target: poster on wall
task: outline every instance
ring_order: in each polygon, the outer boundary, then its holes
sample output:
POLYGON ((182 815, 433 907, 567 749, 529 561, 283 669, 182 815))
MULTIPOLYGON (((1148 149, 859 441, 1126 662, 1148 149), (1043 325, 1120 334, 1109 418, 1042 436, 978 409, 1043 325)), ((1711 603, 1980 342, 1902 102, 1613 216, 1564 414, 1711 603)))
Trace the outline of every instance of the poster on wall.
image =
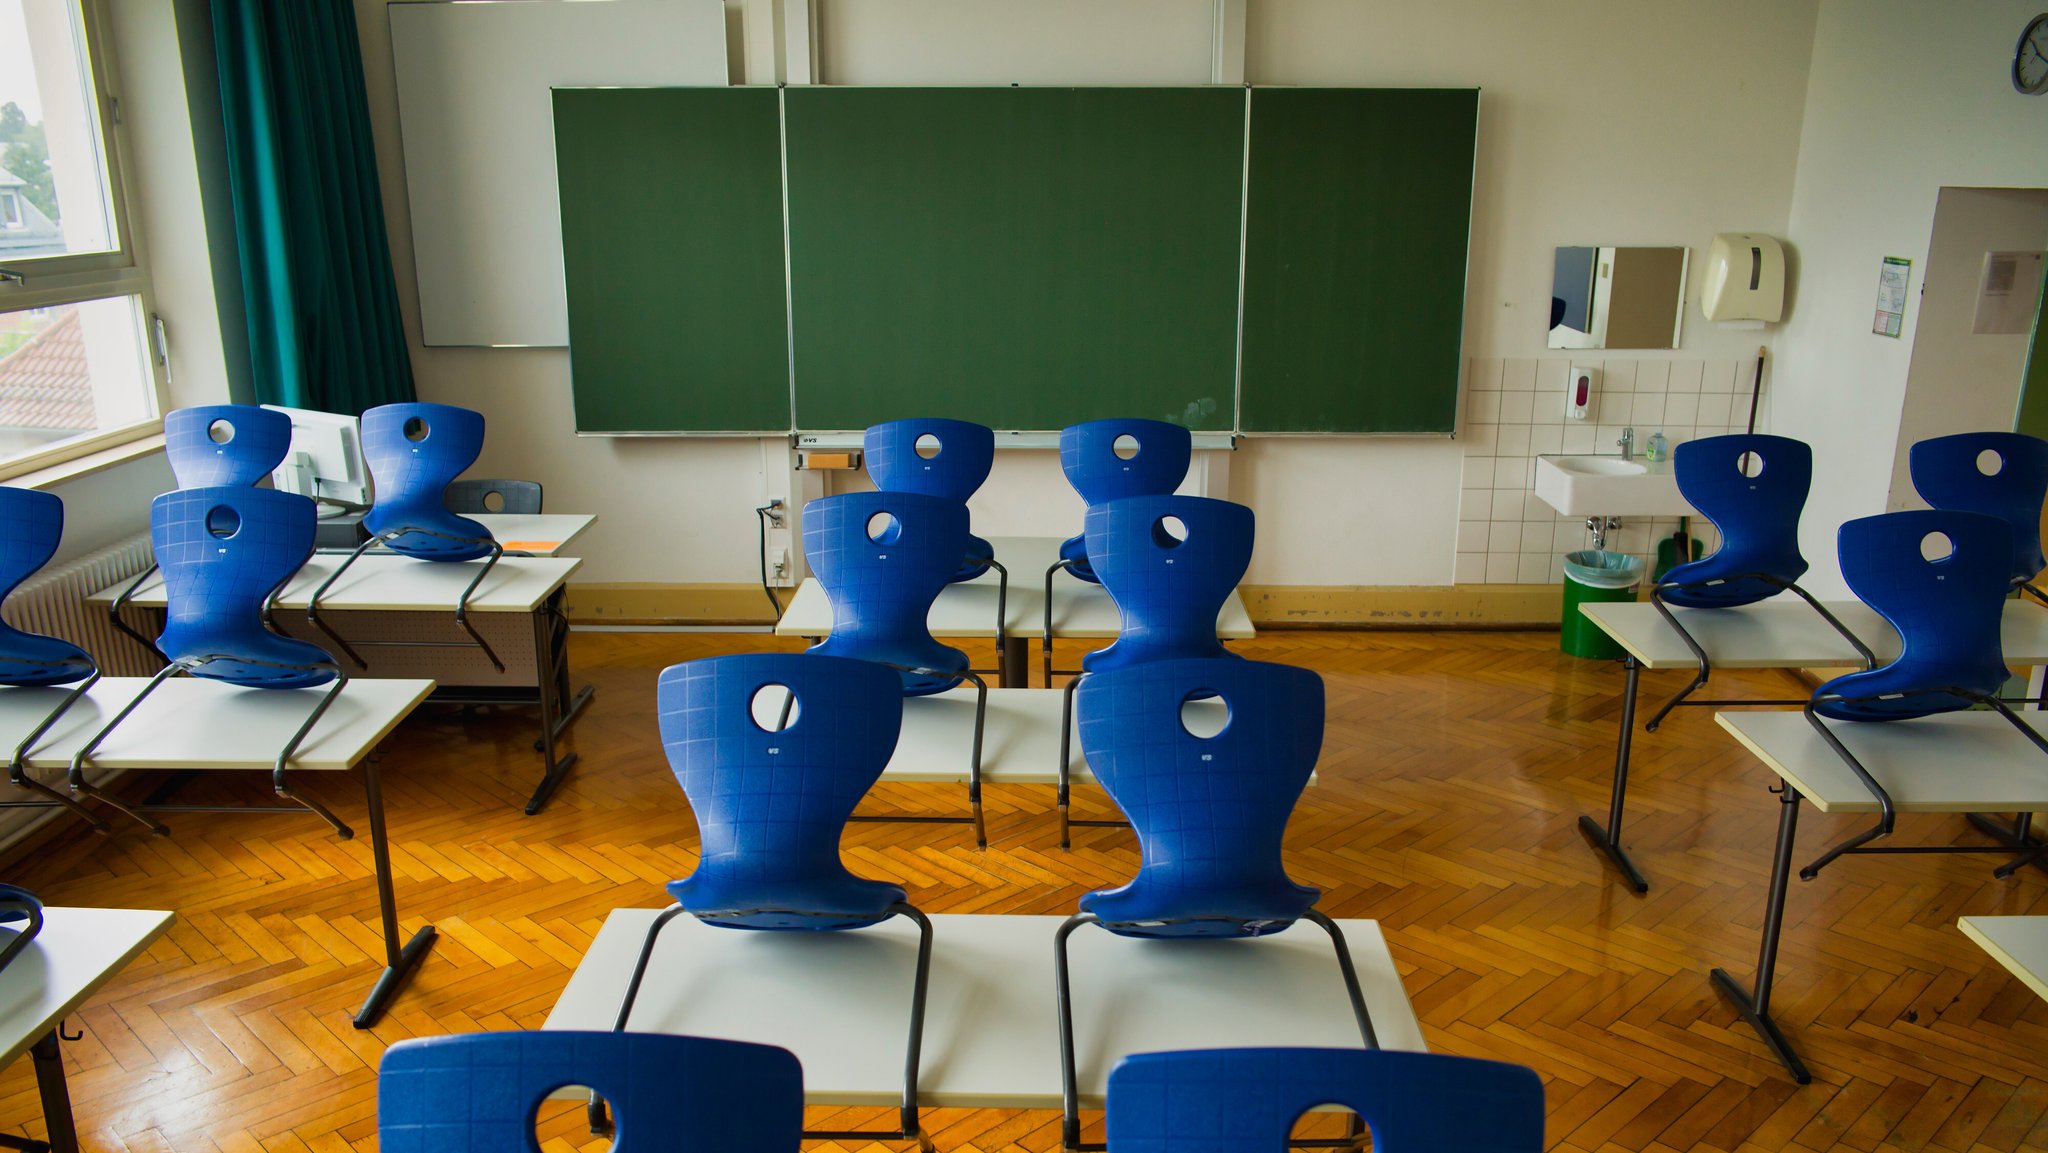
POLYGON ((1910 277, 1911 260, 1888 256, 1883 259, 1880 271, 1873 333, 1898 339, 1901 334, 1910 277))

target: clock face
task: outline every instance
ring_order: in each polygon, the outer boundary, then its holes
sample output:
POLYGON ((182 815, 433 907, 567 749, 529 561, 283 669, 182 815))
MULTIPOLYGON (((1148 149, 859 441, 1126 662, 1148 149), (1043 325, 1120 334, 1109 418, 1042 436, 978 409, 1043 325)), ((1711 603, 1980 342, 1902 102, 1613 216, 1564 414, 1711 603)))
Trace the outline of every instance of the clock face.
POLYGON ((2048 13, 2044 13, 2030 22, 2022 33, 2016 48, 2012 69, 2012 78, 2015 88, 2022 93, 2036 95, 2048 93, 2048 13))

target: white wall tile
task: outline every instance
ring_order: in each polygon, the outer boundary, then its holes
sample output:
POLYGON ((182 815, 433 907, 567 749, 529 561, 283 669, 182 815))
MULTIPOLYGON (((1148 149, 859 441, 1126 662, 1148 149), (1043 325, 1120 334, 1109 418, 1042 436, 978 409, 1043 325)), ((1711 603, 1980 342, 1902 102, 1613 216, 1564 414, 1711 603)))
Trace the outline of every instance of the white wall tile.
POLYGON ((1456 555, 1454 571, 1454 582, 1458 584, 1470 584, 1485 583, 1487 555, 1482 552, 1460 552, 1456 555))
POLYGON ((1489 422, 1472 422, 1467 424, 1458 439, 1467 457, 1482 457, 1494 455, 1494 448, 1496 441, 1497 425, 1489 422))
POLYGON ((1489 522, 1487 549, 1489 554, 1512 554, 1520 552, 1522 525, 1519 520, 1513 521, 1496 520, 1489 522))
POLYGON ((1487 556, 1486 569, 1486 583, 1516 583, 1519 563, 1519 555, 1513 552, 1497 553, 1489 552, 1487 556))
POLYGON ((1548 579, 1552 558, 1547 552, 1524 553, 1519 556, 1517 579, 1517 583, 1534 584, 1545 583, 1548 579))
POLYGON ((1693 393, 1674 393, 1667 396, 1664 419, 1667 426, 1667 436, 1671 425, 1681 425, 1690 426, 1696 423, 1698 415, 1700 396, 1693 393))
POLYGON ((1564 427, 1560 424, 1531 425, 1528 447, 1528 452, 1533 456, 1563 452, 1564 427))
POLYGON ((1663 393, 1667 391, 1670 371, 1670 361, 1639 361, 1634 391, 1639 394, 1646 393, 1663 393))
POLYGON ((1532 358, 1512 358, 1505 361, 1501 386, 1504 392, 1532 392, 1538 389, 1538 361, 1532 358))
POLYGON ((1602 391, 1624 394, 1635 392, 1635 382, 1638 369, 1637 362, 1631 359, 1616 359, 1597 363, 1602 372, 1597 383, 1602 391))
POLYGON ((1531 455, 1531 425, 1524 424, 1503 424, 1496 427, 1495 458, 1518 457, 1531 455))
POLYGON ((1460 520, 1485 520, 1490 518, 1493 494, 1490 487, 1468 487, 1462 490, 1460 505, 1460 520))
POLYGON ((1582 520, 1575 519, 1557 521, 1552 527, 1551 550, 1560 553, 1578 550, 1587 547, 1589 542, 1589 534, 1582 520))
POLYGON ((1489 543, 1489 521, 1461 521, 1458 528, 1456 549, 1460 552, 1485 552, 1489 543))
POLYGON ((1634 396, 1632 393, 1603 393, 1598 398, 1595 408, 1595 419, 1599 424, 1626 425, 1631 421, 1634 396))
POLYGON ((1639 430, 1637 443, 1639 450, 1654 426, 1663 422, 1667 396, 1662 393, 1644 393, 1638 392, 1633 399, 1631 422, 1639 430))
POLYGON ((1493 491, 1492 511, 1489 518, 1496 521, 1522 521, 1526 504, 1532 498, 1524 488, 1518 486, 1511 488, 1498 488, 1493 491))
POLYGON ((1498 423, 1499 417, 1501 393, 1495 390, 1475 390, 1467 394, 1466 416, 1468 423, 1498 423))
POLYGON ((1527 424, 1531 422, 1535 397, 1535 393, 1528 391, 1519 392, 1502 392, 1501 397, 1499 422, 1504 425, 1527 424))
POLYGON ((1562 442, 1561 451, 1568 454, 1589 454, 1595 452, 1596 426, 1585 422, 1571 422, 1564 426, 1562 433, 1562 442))
POLYGON ((1473 391, 1499 391, 1501 387, 1503 360, 1496 358, 1472 358, 1467 361, 1467 389, 1473 391))
POLYGON ((1494 489, 1506 489, 1522 489, 1527 487, 1527 476, 1526 457, 1495 457, 1494 489))
POLYGON ((1547 553, 1552 549, 1554 522, 1547 519, 1541 522, 1524 521, 1519 548, 1522 553, 1536 552, 1547 553))
POLYGON ((1490 458, 1481 456, 1467 455, 1462 462, 1462 485, 1467 488, 1478 487, 1490 487, 1492 482, 1493 466, 1490 458))
POLYGON ((1735 380, 1736 362, 1725 360, 1704 361, 1703 370, 1702 392, 1710 394, 1732 393, 1735 389, 1735 380))
POLYGON ((1702 377, 1703 363, 1696 360, 1671 362, 1668 391, 1674 394, 1687 393, 1698 393, 1702 391, 1702 377))
POLYGON ((1701 395, 1696 424, 1703 426, 1726 426, 1730 424, 1730 419, 1733 397, 1726 393, 1710 393, 1701 395))

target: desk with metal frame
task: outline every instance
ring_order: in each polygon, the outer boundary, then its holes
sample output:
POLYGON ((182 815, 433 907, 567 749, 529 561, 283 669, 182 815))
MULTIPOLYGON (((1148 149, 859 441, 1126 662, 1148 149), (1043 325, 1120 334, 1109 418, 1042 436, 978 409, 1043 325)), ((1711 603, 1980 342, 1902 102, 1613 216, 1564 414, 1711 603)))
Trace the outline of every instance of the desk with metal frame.
MULTIPOLYGON (((1672 608, 1714 669, 1861 668, 1865 657, 1812 607, 1788 596, 1740 608, 1708 609, 1672 608)), ((1700 669, 1699 655, 1650 602, 1614 602, 1580 605, 1586 617, 1624 649, 1624 685, 1607 824, 1582 815, 1577 824, 1589 843, 1604 855, 1638 893, 1650 886, 1620 842, 1641 670, 1700 669)), ((2005 606, 2003 644, 2007 663, 2019 666, 2048 664, 2048 608, 2014 599, 2005 606)), ((1881 663, 1899 654, 1899 635, 1882 616, 1859 601, 1821 602, 1881 663)), ((1671 707, 1725 707, 1733 705, 1803 706, 1807 699, 1693 699, 1689 695, 1695 684, 1661 709, 1644 730, 1652 732, 1671 707)), ((1980 822, 1987 832, 1997 832, 1996 826, 1980 822)))
MULTIPOLYGON (((665 929, 635 1005, 634 1031, 721 1036, 784 1046, 803 1063, 806 1100, 812 1104, 895 1107, 902 1097, 902 1063, 918 940, 918 929, 900 917, 863 930, 832 933, 763 933, 712 927, 683 915, 665 929)), ((1273 936, 1232 940, 1141 940, 1094 932, 1074 935, 1070 945, 1083 1105, 1101 1108, 1108 1071, 1122 1054, 1141 1051, 1263 1045, 1361 1047, 1359 1031, 1328 936, 1306 921, 1273 936)), ((934 932, 918 1094, 924 1107, 1060 1109, 1064 1101, 1055 1004, 1054 941, 1062 916, 931 915, 934 932)), ((542 1028, 610 1030, 647 928, 660 909, 617 909, 608 917, 542 1028)), ((1381 1047, 1421 1051, 1425 1041, 1379 926, 1371 920, 1340 920, 1381 1047)))
MULTIPOLYGON (((2048 757, 2028 736, 1995 711, 1966 711, 1885 723, 1822 721, 1888 794, 1893 807, 1900 813, 1981 814, 2048 810, 2048 757)), ((1758 962, 1752 988, 1744 989, 1726 970, 1714 968, 1711 980, 1802 1085, 1812 1078, 1773 1018, 1769 1009, 1802 799, 1822 812, 1880 813, 1880 802, 1800 711, 1718 712, 1716 720, 1783 780, 1779 822, 1758 962)), ((2010 843, 1986 845, 1893 846, 1864 844, 1846 851, 1858 854, 1885 853, 2014 852, 2010 843)), ((1801 874, 1811 879, 1812 865, 1801 874)))
POLYGON ((79 1038, 62 1034, 62 1022, 165 932, 176 918, 171 912, 156 910, 44 907, 42 930, 0 974, 0 1068, 5 1068, 26 1051, 32 1054, 48 1139, 38 1143, 0 1134, 0 1148, 77 1153, 78 1145, 59 1040, 79 1038))
POLYGON ((2048 1000, 2048 916, 1966 916, 1958 919, 1959 928, 2001 965, 2041 997, 2048 1000))
MULTIPOLYGON (((313 594, 334 577, 345 557, 316 554, 273 596, 271 617, 278 630, 328 648, 352 677, 430 676, 438 683, 434 698, 437 703, 539 706, 542 730, 534 745, 543 755, 544 775, 525 807, 527 815, 537 814, 578 759, 576 752, 558 753, 557 742, 595 692, 593 685, 572 691, 567 655, 566 582, 582 563, 578 558, 503 556, 486 573, 466 602, 478 629, 514 643, 520 639, 515 614, 529 618, 533 681, 528 688, 525 667, 507 666, 491 651, 489 664, 474 660, 477 651, 467 641, 421 640, 420 616, 445 617, 487 562, 440 563, 372 552, 359 558, 319 598, 321 613, 382 614, 353 616, 368 639, 341 640, 329 621, 311 611, 313 594), (366 658, 358 650, 365 648, 393 650, 366 658), (439 659, 422 656, 423 652, 439 652, 439 659)), ((160 577, 137 587, 125 603, 140 609, 161 609, 166 602, 160 577)), ((86 599, 88 604, 110 606, 126 585, 103 590, 86 599)))
MULTIPOLYGON (((377 761, 368 754, 434 690, 433 681, 414 679, 352 679, 320 716, 288 762, 277 757, 328 690, 327 686, 286 690, 250 689, 198 678, 180 677, 164 681, 79 764, 75 759, 88 740, 144 690, 148 678, 102 678, 25 753, 28 769, 102 773, 117 770, 267 771, 282 795, 287 773, 344 772, 361 764, 387 964, 355 1019, 358 1028, 370 1028, 433 942, 433 926, 424 926, 401 948, 377 761)), ((46 717, 66 687, 0 688, 0 741, 12 748, 46 717)), ((273 811, 276 807, 144 805, 158 810, 216 812, 273 811)), ((344 840, 354 837, 348 825, 336 826, 344 840)), ((283 811, 306 811, 296 804, 283 811)))
MULTIPOLYGON (((1022 577, 1009 588, 1004 613, 1004 667, 1015 672, 1006 687, 1026 687, 1029 683, 1029 646, 1037 638, 1049 662, 1052 638, 1114 639, 1120 630, 1120 616, 1113 600, 1102 586, 1068 578, 1055 585, 1050 603, 1031 577, 1022 577)), ((950 585, 938 595, 928 616, 928 629, 937 638, 995 637, 996 577, 992 572, 973 581, 950 585)), ((816 578, 805 578, 774 629, 777 635, 817 638, 830 634, 833 620, 830 602, 816 578)), ((1061 539, 1053 537, 991 537, 997 559, 1015 574, 1038 574, 1057 562, 1061 539)), ((1249 639, 1256 634, 1239 594, 1233 591, 1218 616, 1218 636, 1226 640, 1249 639)))

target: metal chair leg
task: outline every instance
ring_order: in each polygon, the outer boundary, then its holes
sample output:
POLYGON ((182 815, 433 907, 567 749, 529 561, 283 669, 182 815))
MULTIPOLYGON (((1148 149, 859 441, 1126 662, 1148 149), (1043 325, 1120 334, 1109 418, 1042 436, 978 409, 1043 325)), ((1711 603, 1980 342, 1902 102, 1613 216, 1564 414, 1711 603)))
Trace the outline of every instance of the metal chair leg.
POLYGON ((1080 1141, 1081 1124, 1079 1115, 1078 1090, 1069 961, 1067 943, 1072 931, 1084 924, 1100 922, 1093 913, 1081 912, 1069 917, 1057 930, 1054 941, 1055 959, 1056 997, 1060 1044, 1063 1112, 1061 1138, 1063 1150, 1078 1151, 1085 1148, 1080 1141))
POLYGON ((1070 802, 1071 780, 1070 768, 1073 716, 1076 691, 1085 673, 1070 678, 1063 690, 1060 736, 1060 758, 1057 769, 1056 807, 1058 815, 1059 846, 1064 850, 1070 848, 1070 802))
POLYGON ((185 672, 189 666, 187 662, 173 661, 155 674, 143 689, 81 747, 72 759, 68 776, 69 787, 74 794, 89 796, 113 808, 148 828, 156 836, 169 836, 169 830, 166 826, 125 805, 97 789, 84 776, 84 763, 110 733, 167 679, 185 672))
POLYGON ((1324 929, 1332 941, 1355 1017, 1366 1048, 1375 1050, 1380 1047, 1360 985, 1357 973, 1343 933, 1333 920, 1320 911, 1312 908, 1302 916, 1324 929))
POLYGON ((1895 826, 1896 810, 1890 796, 1815 712, 1814 704, 1842 698, 1832 696, 1818 697, 1805 708, 1804 714, 1808 722, 1872 794, 1880 805, 1880 818, 1875 826, 1835 844, 1814 861, 1801 869, 1799 875, 1804 882, 1814 879, 1822 869, 1841 856, 1852 852, 1875 840, 1890 836, 1895 826))
POLYGON ((290 785, 287 778, 287 764, 323 715, 346 686, 349 678, 339 664, 330 665, 335 675, 333 685, 316 705, 301 726, 280 752, 273 767, 273 788, 277 795, 305 807, 329 823, 341 840, 353 839, 353 830, 316 799, 299 792, 290 785))
POLYGON ((18 744, 12 755, 7 772, 11 783, 45 798, 48 804, 64 807, 101 834, 111 833, 110 824, 77 801, 34 778, 27 769, 26 758, 35 743, 67 713, 102 677, 95 664, 86 679, 74 687, 59 705, 18 744))
POLYGON ((652 924, 645 938, 613 1027, 613 1032, 624 1032, 659 935, 668 922, 685 911, 677 902, 662 912, 652 924))

